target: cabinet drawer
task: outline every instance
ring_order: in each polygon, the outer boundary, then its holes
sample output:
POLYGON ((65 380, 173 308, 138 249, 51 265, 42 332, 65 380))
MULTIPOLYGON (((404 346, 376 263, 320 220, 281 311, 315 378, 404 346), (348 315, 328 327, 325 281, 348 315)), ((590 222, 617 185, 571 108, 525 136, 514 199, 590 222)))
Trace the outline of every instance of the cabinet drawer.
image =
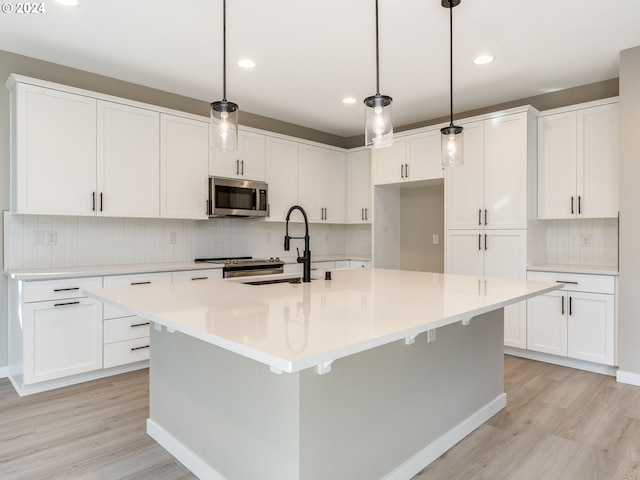
MULTIPOLYGON (((171 282, 171 272, 162 272, 158 273, 136 274, 129 275, 105 276, 104 278, 104 288, 132 285, 139 285, 142 287, 147 284, 154 283, 166 283, 171 282)), ((104 319, 108 319, 131 316, 132 314, 116 307, 104 304, 104 319)))
POLYGON ((104 359, 103 363, 105 369, 121 365, 147 360, 149 359, 149 337, 142 338, 113 343, 104 345, 104 359))
POLYGON ((565 283, 565 287, 561 290, 567 290, 583 292, 589 292, 611 294, 615 294, 615 277, 610 275, 598 275, 567 273, 530 271, 527 274, 527 280, 565 283))
POLYGON ((27 281, 23 282, 23 303, 72 298, 84 297, 82 290, 87 289, 96 289, 102 287, 102 277, 88 277, 86 278, 79 278, 52 280, 34 281, 27 281))
POLYGON ((131 316, 129 317, 125 317, 106 320, 104 322, 104 327, 103 340, 105 344, 140 338, 149 336, 149 329, 150 323, 149 321, 137 316, 131 316))
POLYGON ((198 270, 178 271, 172 272, 172 282, 187 281, 192 281, 212 279, 222 279, 222 269, 204 269, 202 270, 198 270))

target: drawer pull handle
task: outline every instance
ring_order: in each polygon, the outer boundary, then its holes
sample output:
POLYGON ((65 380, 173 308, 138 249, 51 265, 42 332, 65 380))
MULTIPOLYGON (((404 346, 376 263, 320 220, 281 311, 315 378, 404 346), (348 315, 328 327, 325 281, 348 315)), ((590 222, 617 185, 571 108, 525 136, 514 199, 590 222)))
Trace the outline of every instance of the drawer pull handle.
POLYGON ((192 281, 201 280, 205 280, 209 278, 210 277, 205 276, 203 277, 195 277, 191 278, 192 281))
POLYGON ((150 348, 149 344, 144 346, 137 347, 133 347, 129 350, 133 351, 137 351, 138 350, 150 348))
POLYGON ((150 281, 143 281, 139 282, 131 282, 132 287, 134 285, 138 285, 149 284, 153 283, 150 281))
POLYGON ((560 280, 559 282, 557 279, 556 283, 560 283, 569 284, 577 285, 579 283, 576 281, 564 281, 560 280))
POLYGON ((54 307, 63 306, 75 305, 80 304, 80 301, 72 301, 74 302, 70 302, 58 303, 54 304, 54 307))
POLYGON ((132 328, 137 327, 146 326, 150 325, 150 322, 144 322, 146 323, 131 324, 130 327, 132 328))
POLYGON ((76 291, 81 289, 78 287, 71 287, 69 288, 62 288, 54 289, 54 292, 71 291, 76 291))

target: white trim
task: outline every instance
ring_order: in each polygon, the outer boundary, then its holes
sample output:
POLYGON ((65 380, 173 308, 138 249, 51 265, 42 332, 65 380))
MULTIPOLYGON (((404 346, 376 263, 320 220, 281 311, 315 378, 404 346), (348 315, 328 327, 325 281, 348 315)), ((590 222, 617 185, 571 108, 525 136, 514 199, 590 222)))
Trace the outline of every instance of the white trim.
POLYGON ((636 373, 618 370, 616 376, 617 382, 622 383, 628 384, 636 386, 640 386, 640 374, 636 373))
MULTIPOLYGON (((452 447, 488 420, 506 406, 506 394, 503 393, 423 449, 384 478, 384 480, 405 480, 414 476, 452 447)), ((147 419, 147 433, 182 464, 201 480, 228 480, 220 474, 151 419, 147 419)))
POLYGON ((147 434, 151 437, 197 477, 202 480, 228 480, 181 443, 172 435, 156 423, 151 419, 147 419, 147 434))
POLYGON ((21 397, 82 383, 138 370, 148 368, 150 363, 147 359, 143 361, 110 368, 97 370, 85 373, 27 385, 22 384, 22 376, 8 376, 17 394, 21 397))
POLYGON ((503 393, 480 409, 472 415, 437 439, 415 455, 384 478, 384 480, 405 480, 414 476, 464 438, 488 420, 506 406, 506 394, 503 393))
POLYGON ((0 367, 0 378, 8 378, 9 375, 9 371, 8 366, 4 366, 6 367, 0 367))
POLYGON ((600 374, 612 376, 616 376, 617 367, 580 360, 576 359, 538 352, 505 346, 504 353, 510 355, 553 364, 600 374))

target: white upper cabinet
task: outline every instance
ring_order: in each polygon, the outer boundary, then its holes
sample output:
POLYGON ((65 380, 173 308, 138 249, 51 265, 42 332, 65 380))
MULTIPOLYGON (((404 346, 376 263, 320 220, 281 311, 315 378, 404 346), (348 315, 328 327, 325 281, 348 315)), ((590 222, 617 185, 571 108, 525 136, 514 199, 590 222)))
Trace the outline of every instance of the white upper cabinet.
POLYGON ((264 135, 239 129, 238 138, 238 150, 231 152, 226 152, 212 151, 209 164, 209 175, 230 178, 237 178, 258 181, 265 181, 266 175, 266 144, 264 135))
POLYGON ((370 149, 361 149, 356 151, 347 153, 346 188, 347 215, 346 220, 349 223, 371 223, 372 214, 371 207, 372 190, 371 177, 371 162, 370 149))
POLYGON ((608 100, 575 106, 539 116, 538 124, 538 219, 594 218, 616 217, 619 209, 618 187, 619 183, 618 126, 618 102, 608 100))
POLYGON ((298 203, 298 142, 269 137, 266 140, 266 180, 269 186, 269 217, 265 220, 272 221, 284 221, 287 212, 290 207, 298 203))
POLYGON ((442 178, 443 174, 440 162, 441 147, 440 129, 434 129, 428 131, 395 138, 392 146, 380 149, 372 149, 372 155, 374 166, 374 185, 395 184, 406 182, 429 180, 442 178))
POLYGON ((11 141, 12 173, 11 184, 12 188, 11 209, 16 213, 37 214, 93 215, 93 197, 95 193, 96 169, 96 100, 89 97, 17 82, 11 90, 11 114, 12 118, 11 141))
POLYGON ((304 144, 300 144, 298 148, 298 166, 299 204, 305 209, 309 222, 343 223, 345 218, 344 154, 334 150, 304 144))
POLYGON ((97 189, 99 193, 98 212, 102 215, 124 217, 159 217, 159 149, 160 139, 159 112, 110 102, 98 101, 98 138, 97 161, 98 168, 97 189))
POLYGON ((531 113, 526 111, 464 124, 464 165, 446 169, 446 211, 447 229, 518 229, 527 227, 527 201, 528 195, 527 170, 532 152, 530 138, 531 113))
POLYGON ((161 183, 160 214, 161 218, 181 218, 204 219, 208 218, 206 204, 208 194, 207 189, 209 145, 209 123, 173 115, 161 114, 160 179, 161 183))

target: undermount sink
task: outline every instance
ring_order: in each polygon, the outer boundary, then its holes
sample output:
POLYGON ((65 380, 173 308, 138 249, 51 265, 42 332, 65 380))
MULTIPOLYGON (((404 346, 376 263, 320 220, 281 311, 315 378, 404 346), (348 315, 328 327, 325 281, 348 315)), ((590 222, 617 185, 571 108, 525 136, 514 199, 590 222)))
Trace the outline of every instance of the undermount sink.
POLYGON ((296 284, 301 283, 301 277, 295 277, 293 278, 280 278, 276 279, 258 280, 246 282, 242 282, 250 285, 264 285, 280 283, 289 283, 296 284))

